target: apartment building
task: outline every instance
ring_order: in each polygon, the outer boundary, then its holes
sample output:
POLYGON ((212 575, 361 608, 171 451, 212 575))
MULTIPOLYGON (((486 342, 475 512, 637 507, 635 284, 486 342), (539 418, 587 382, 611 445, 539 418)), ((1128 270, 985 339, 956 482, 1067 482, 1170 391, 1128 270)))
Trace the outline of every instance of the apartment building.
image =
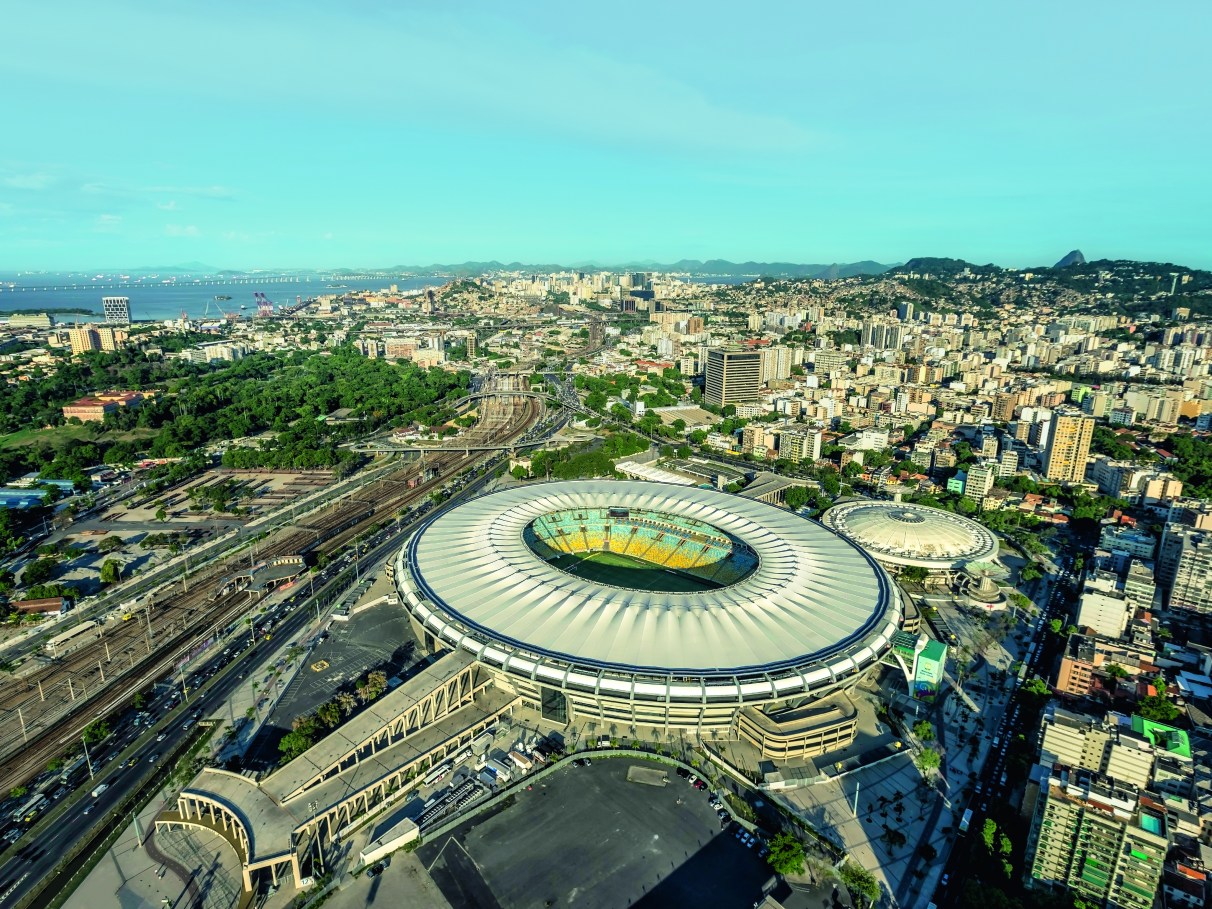
POLYGON ((1095 422, 1092 418, 1079 412, 1057 412, 1052 415, 1044 448, 1044 474, 1047 479, 1061 482, 1074 483, 1081 482, 1084 478, 1095 422))
POLYGON ((1133 786, 1087 770, 1058 768, 1042 783, 1028 846, 1031 883, 1035 885, 1062 886, 1100 905, 1133 909, 1151 909, 1159 883, 1170 839, 1169 823, 1165 806, 1133 786))

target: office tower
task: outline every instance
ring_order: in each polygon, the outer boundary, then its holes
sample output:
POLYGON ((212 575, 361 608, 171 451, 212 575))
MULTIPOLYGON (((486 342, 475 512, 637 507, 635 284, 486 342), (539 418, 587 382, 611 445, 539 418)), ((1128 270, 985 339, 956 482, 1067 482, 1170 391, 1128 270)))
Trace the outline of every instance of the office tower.
POLYGON ((1125 909, 1151 909, 1169 844, 1168 821, 1165 805, 1129 785, 1087 770, 1056 769, 1049 779, 1042 781, 1028 849, 1034 853, 1030 863, 1032 884, 1063 887, 1093 901, 1095 905, 1121 907, 1125 909))
POLYGON ((129 298, 117 296, 107 296, 102 299, 105 322, 111 325, 130 325, 130 317, 129 298))
POLYGON ((1044 475, 1050 480, 1073 483, 1083 481, 1090 448, 1095 420, 1083 414, 1067 412, 1055 412, 1052 417, 1049 428, 1044 460, 1045 464, 1044 475))
POLYGON ((1212 612, 1212 534, 1170 522, 1164 533, 1158 550, 1157 579, 1160 585, 1167 590, 1167 601, 1169 608, 1201 613, 1212 612))
POLYGON ((912 321, 914 314, 914 304, 909 301, 905 301, 898 304, 897 309, 898 319, 902 321, 912 321))
POLYGON ((714 348, 708 350, 705 373, 704 402, 721 407, 739 402, 754 401, 758 399, 761 386, 762 354, 758 351, 730 350, 714 348))

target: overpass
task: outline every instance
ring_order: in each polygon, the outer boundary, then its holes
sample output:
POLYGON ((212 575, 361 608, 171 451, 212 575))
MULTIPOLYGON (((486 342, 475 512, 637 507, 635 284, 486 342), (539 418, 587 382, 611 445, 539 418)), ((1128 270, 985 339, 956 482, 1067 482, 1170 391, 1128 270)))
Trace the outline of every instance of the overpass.
POLYGON ((174 808, 164 810, 155 819, 156 828, 195 827, 219 833, 240 858, 245 891, 253 890, 257 873, 268 873, 276 885, 282 876, 293 877, 297 887, 306 875, 304 866, 320 867, 325 846, 347 836, 368 819, 400 801, 422 785, 427 771, 464 749, 518 704, 519 696, 492 686, 492 677, 481 668, 473 655, 463 650, 446 653, 407 682, 382 697, 299 756, 263 779, 210 767, 205 768, 181 791, 174 808))

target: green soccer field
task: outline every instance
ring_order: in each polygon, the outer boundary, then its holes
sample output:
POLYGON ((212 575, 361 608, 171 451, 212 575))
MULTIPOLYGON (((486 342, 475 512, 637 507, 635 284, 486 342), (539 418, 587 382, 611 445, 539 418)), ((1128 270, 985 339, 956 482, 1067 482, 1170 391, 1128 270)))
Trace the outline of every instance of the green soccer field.
POLYGON ((597 551, 588 553, 563 554, 549 561, 551 565, 592 582, 621 587, 664 592, 695 592, 718 589, 721 585, 666 569, 658 565, 618 553, 597 551))

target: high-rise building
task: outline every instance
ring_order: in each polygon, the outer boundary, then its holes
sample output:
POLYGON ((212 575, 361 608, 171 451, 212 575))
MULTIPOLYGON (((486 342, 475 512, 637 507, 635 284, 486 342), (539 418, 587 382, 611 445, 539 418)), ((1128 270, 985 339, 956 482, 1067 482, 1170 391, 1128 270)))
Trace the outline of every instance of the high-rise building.
POLYGON ((1084 414, 1069 412, 1055 412, 1050 422, 1044 460, 1045 465, 1044 474, 1048 480, 1075 483, 1083 480, 1090 449, 1095 421, 1084 414))
POLYGON ((466 339, 466 354, 469 359, 474 359, 478 354, 478 342, 475 334, 469 334, 466 339))
POLYGON ((902 321, 911 321, 914 316, 914 304, 909 301, 898 302, 897 311, 898 319, 902 321))
POLYGON ((76 325, 69 330, 69 338, 73 355, 77 355, 82 353, 101 349, 101 341, 98 333, 92 325, 76 325))
POLYGON ((116 351, 125 344, 129 337, 129 333, 125 329, 116 327, 103 325, 95 327, 101 350, 105 352, 116 351))
POLYGON ((780 457, 796 462, 806 461, 814 462, 820 458, 822 444, 823 432, 818 429, 809 429, 805 430, 788 430, 779 434, 778 452, 780 457))
POLYGON ((988 464, 980 464, 969 469, 964 485, 963 494, 980 505, 991 490, 998 475, 996 465, 988 464))
POLYGON ((1052 776, 1042 782, 1028 847, 1032 884, 1062 886, 1100 905, 1123 909, 1151 909, 1169 845, 1169 822, 1165 805, 1132 786, 1086 770, 1055 769, 1052 776))
POLYGON ((1165 529, 1158 551, 1157 578, 1160 585, 1167 590, 1167 603, 1169 608, 1201 613, 1212 613, 1212 534, 1170 522, 1165 529))
POLYGON ((703 401, 719 407, 758 399, 762 382, 762 353, 758 351, 732 350, 710 348, 707 353, 703 401))
POLYGON ((790 375, 792 362, 791 349, 785 346, 772 346, 761 350, 762 362, 762 383, 787 379, 790 375))
POLYGON ((1015 412, 1020 402, 1020 396, 1013 392, 997 392, 994 396, 991 414, 992 419, 1008 423, 1015 419, 1015 412))
POLYGON ((111 325, 129 325, 131 321, 130 316, 129 298, 120 296, 107 296, 102 299, 105 322, 111 325))

